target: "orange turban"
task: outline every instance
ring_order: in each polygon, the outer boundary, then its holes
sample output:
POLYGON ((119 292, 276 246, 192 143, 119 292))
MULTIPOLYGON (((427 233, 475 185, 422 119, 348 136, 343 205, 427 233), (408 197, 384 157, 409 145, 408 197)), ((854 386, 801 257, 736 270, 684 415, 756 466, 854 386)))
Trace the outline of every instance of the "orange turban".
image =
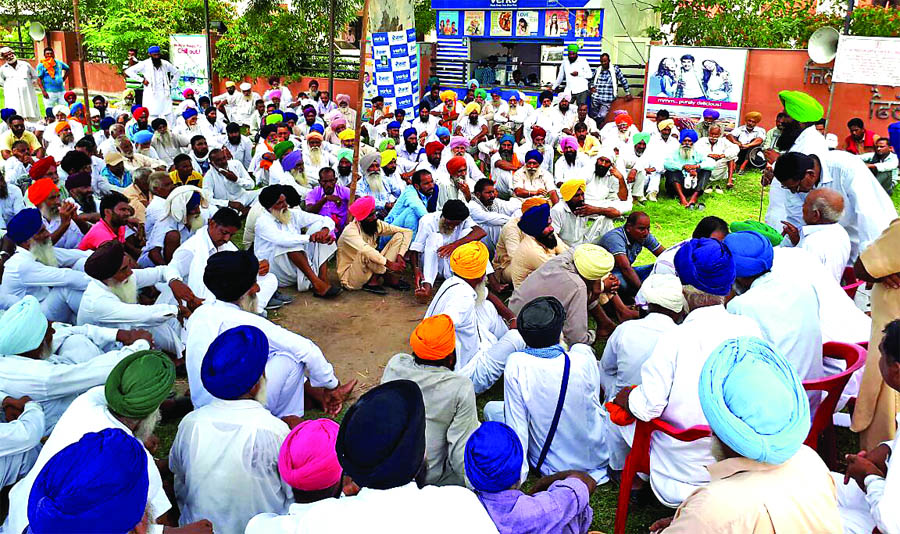
POLYGON ((69 127, 70 129, 70 126, 67 121, 58 121, 55 126, 54 129, 57 134, 59 134, 64 128, 69 127))
POLYGON ((462 278, 471 280, 483 277, 486 271, 489 260, 489 251, 483 242, 479 241, 473 241, 457 247, 450 256, 450 266, 452 271, 462 278))
POLYGON ((41 178, 32 183, 32 185, 28 188, 27 193, 28 198, 33 205, 37 207, 49 197, 52 193, 60 191, 58 187, 50 178, 41 178))
POLYGON ((426 360, 441 360, 450 355, 455 349, 455 328, 451 318, 444 313, 423 319, 410 336, 410 344, 416 356, 426 360))
POLYGON ((530 209, 537 206, 544 204, 549 204, 548 200, 542 197, 530 197, 522 203, 521 209, 522 213, 526 212, 530 209))
POLYGON ((627 114, 622 114, 616 117, 614 122, 618 125, 624 123, 628 125, 629 126, 633 125, 633 121, 631 117, 626 113, 627 114))

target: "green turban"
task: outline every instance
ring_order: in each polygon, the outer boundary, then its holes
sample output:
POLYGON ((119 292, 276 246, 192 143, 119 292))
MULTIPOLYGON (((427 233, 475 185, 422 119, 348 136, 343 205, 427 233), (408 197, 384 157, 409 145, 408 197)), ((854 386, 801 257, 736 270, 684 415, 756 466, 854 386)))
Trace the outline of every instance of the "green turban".
POLYGON ((273 151, 276 157, 280 159, 289 151, 287 150, 291 150, 295 147, 291 141, 281 141, 274 146, 273 151))
POLYGON ((821 120, 824 115, 824 110, 822 105, 814 98, 808 94, 800 91, 785 90, 778 93, 778 95, 784 107, 786 113, 798 122, 805 123, 815 122, 821 120))
POLYGON ((384 138, 380 143, 378 147, 379 152, 383 152, 386 150, 394 148, 396 143, 393 139, 389 138, 384 138))
POLYGON ((480 96, 485 99, 487 99, 487 93, 485 89, 477 89, 474 95, 476 98, 480 96))
POLYGON ((577 44, 570 44, 569 46, 568 44, 567 51, 570 52, 578 52, 579 50, 579 48, 577 44))
POLYGON ((171 391, 175 380, 175 368, 170 358, 162 351, 144 350, 134 353, 121 360, 110 373, 105 384, 105 395, 108 407, 114 412, 122 416, 135 419, 141 419, 153 413, 167 397, 171 391))
POLYGON ((783 236, 774 228, 764 223, 758 221, 748 220, 741 222, 733 222, 729 225, 729 229, 731 232, 754 231, 761 234, 771 242, 773 246, 779 246, 783 239, 783 236))
POLYGON ((348 149, 344 148, 337 152, 337 159, 338 163, 343 159, 348 160, 352 165, 353 157, 353 150, 348 149))

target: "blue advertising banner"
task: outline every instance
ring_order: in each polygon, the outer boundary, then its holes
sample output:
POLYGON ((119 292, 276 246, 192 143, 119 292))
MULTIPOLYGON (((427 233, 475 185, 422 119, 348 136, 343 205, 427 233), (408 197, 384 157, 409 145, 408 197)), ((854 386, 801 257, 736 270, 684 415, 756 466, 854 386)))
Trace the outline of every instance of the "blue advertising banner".
POLYGON ((431 8, 437 10, 461 10, 459 11, 530 9, 599 9, 603 7, 603 2, 596 0, 555 0, 551 2, 544 0, 431 0, 431 8))
POLYGON ((379 95, 385 98, 385 108, 392 110, 399 108, 406 110, 408 116, 415 116, 415 107, 419 102, 418 82, 419 78, 418 49, 415 32, 415 28, 388 32, 372 33, 372 53, 375 70, 375 84, 379 95))
POLYGON ((529 9, 505 10, 494 10, 437 11, 437 35, 439 39, 459 39, 465 37, 492 40, 508 40, 511 36, 526 42, 530 39, 541 40, 549 38, 560 39, 575 39, 587 41, 601 41, 604 9, 572 9, 568 10, 554 9, 533 10, 529 9))

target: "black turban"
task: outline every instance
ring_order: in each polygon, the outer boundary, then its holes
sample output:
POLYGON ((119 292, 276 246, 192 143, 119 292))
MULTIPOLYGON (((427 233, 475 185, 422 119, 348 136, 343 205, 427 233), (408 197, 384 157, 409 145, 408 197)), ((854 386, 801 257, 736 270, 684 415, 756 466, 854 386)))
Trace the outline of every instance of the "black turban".
POLYGON ((260 204, 268 211, 279 199, 284 193, 281 185, 271 185, 262 189, 258 197, 260 204))
POLYGON ((281 194, 285 196, 287 205, 291 208, 301 205, 303 199, 295 188, 289 185, 281 185, 281 194))
POLYGON ((454 199, 452 200, 448 200, 444 205, 442 209, 442 215, 444 219, 452 221, 464 221, 469 215, 469 210, 465 203, 459 200, 454 199))
POLYGON ((338 460, 344 471, 361 487, 376 489, 388 489, 403 486, 413 480, 418 473, 425 459, 425 411, 423 397, 418 385, 410 380, 394 380, 380 385, 366 393, 348 410, 341 424, 335 447, 338 460))
POLYGON ((218 300, 226 302, 235 302, 241 297, 256 283, 259 269, 259 262, 253 253, 246 251, 221 251, 209 257, 202 281, 218 300))
POLYGON ((69 190, 80 187, 86 187, 91 185, 92 181, 92 175, 88 172, 77 172, 69 175, 65 183, 66 189, 69 190))
POLYGON ((517 327, 523 339, 530 348, 545 348, 559 343, 566 316, 564 306, 553 296, 544 296, 535 299, 526 304, 521 310, 517 318, 517 327))
POLYGON ((124 247, 117 240, 113 239, 102 244, 89 256, 84 265, 84 272, 91 277, 100 281, 106 280, 112 277, 120 270, 125 254, 124 247))

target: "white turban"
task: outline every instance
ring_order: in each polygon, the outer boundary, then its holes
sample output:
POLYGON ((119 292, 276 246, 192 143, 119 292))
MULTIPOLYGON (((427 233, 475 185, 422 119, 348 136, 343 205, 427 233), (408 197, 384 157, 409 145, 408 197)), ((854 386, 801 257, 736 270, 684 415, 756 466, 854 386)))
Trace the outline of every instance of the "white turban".
POLYGON ((69 114, 69 110, 70 109, 65 106, 61 105, 58 105, 53 107, 52 111, 54 115, 54 116, 60 113, 67 115, 69 114))
POLYGON ((35 349, 41 345, 48 327, 48 322, 41 309, 41 305, 34 296, 28 295, 8 309, 0 318, 0 355, 19 355, 35 349))
POLYGON ((654 304, 675 312, 681 312, 684 306, 684 301, 682 291, 682 284, 680 280, 677 276, 669 274, 651 274, 642 283, 635 300, 641 303, 654 304))
POLYGON ((179 222, 185 223, 187 218, 188 204, 194 193, 200 194, 200 207, 205 210, 209 205, 208 199, 206 193, 203 189, 190 185, 183 185, 174 189, 166 199, 166 212, 179 222))
POLYGON ((565 100, 571 103, 572 101, 572 95, 571 91, 567 90, 564 91, 558 95, 558 98, 557 103, 563 101, 561 100, 565 100))

